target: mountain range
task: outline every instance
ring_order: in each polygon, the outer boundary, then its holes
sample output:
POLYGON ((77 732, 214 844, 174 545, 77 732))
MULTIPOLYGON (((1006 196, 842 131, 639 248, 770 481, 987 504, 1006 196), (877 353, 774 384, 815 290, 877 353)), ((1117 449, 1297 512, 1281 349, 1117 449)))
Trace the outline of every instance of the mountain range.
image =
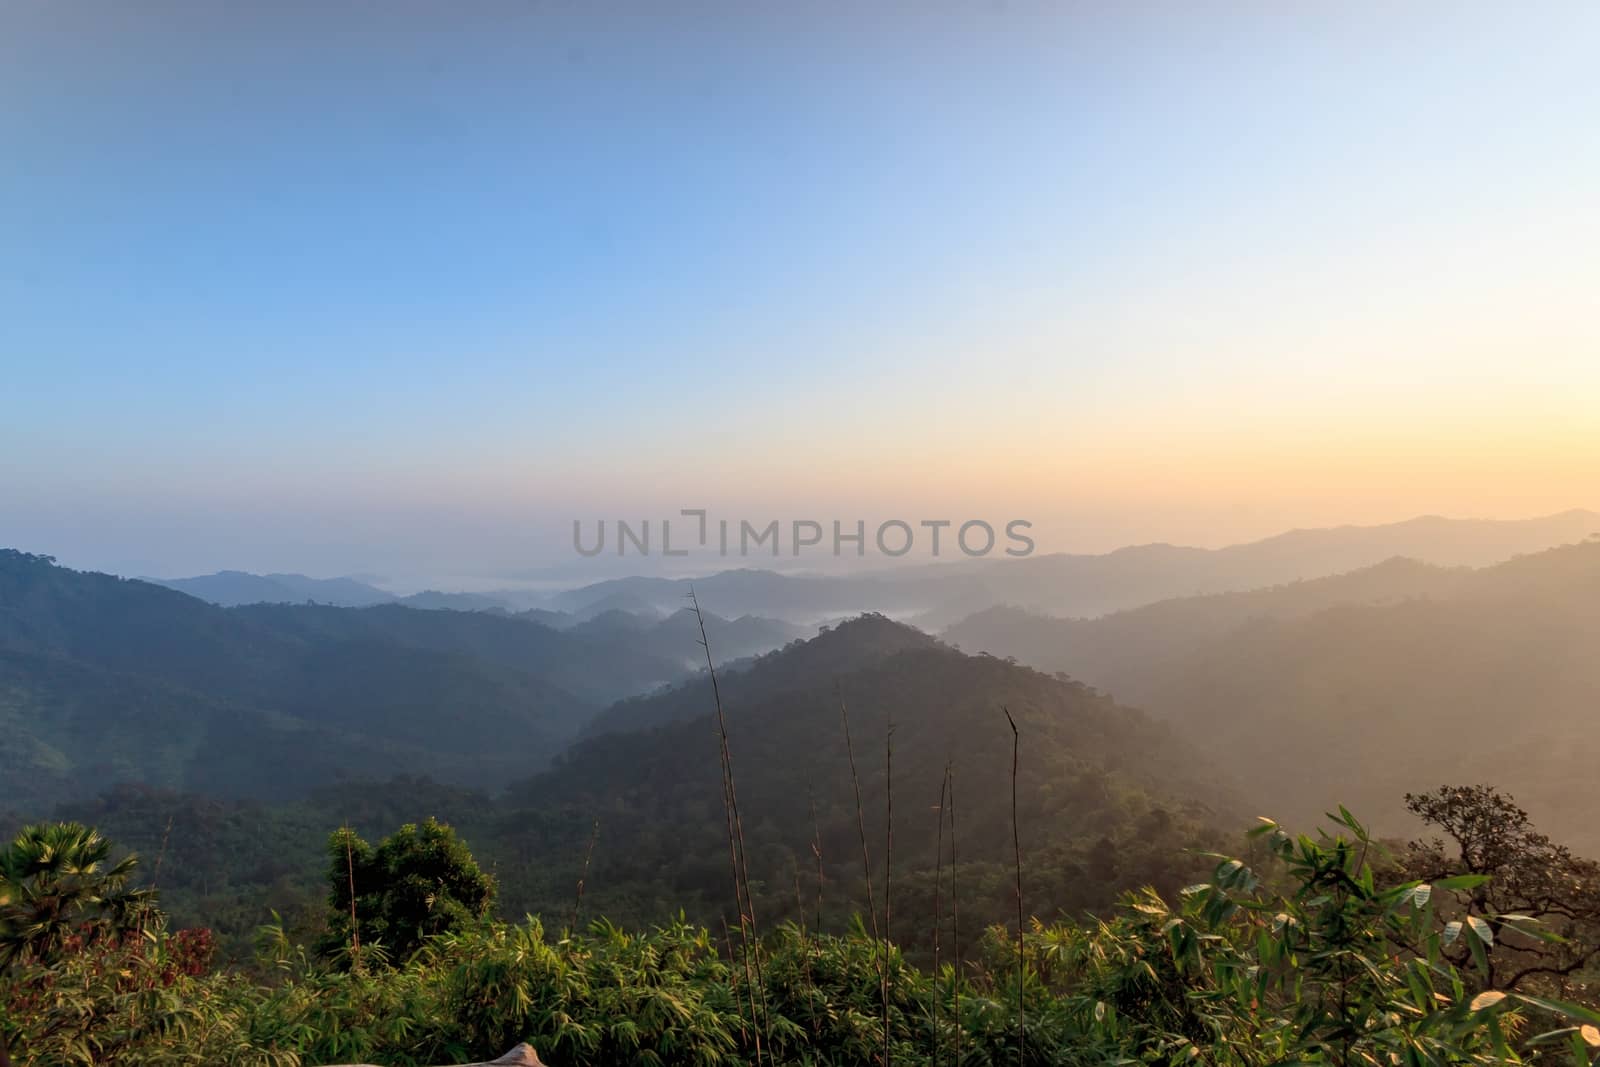
POLYGON ((869 610, 912 621, 926 629, 939 629, 986 608, 1007 603, 1054 616, 1095 616, 1175 597, 1258 588, 1346 572, 1400 556, 1439 566, 1483 566, 1526 553, 1575 542, 1600 532, 1600 513, 1575 510, 1536 519, 1507 521, 1423 517, 1395 524, 1292 531, 1259 541, 1213 550, 1152 543, 1095 555, 1049 554, 1020 559, 965 561, 916 565, 855 575, 791 575, 756 569, 730 570, 695 579, 637 577, 614 579, 555 594, 546 606, 570 613, 594 611, 597 605, 669 612, 682 606, 692 586, 704 603, 724 614, 752 614, 812 625, 869 610))
POLYGON ((292 573, 254 574, 242 571, 226 570, 207 575, 172 579, 147 578, 143 580, 225 607, 259 603, 316 603, 350 607, 362 607, 396 601, 397 597, 368 583, 345 577, 320 579, 292 573))
POLYGON ((1310 821, 1337 802, 1364 812, 1386 830, 1409 828, 1401 803, 1404 793, 1446 782, 1489 782, 1512 791, 1555 835, 1587 850, 1600 849, 1600 830, 1587 815, 1600 803, 1600 788, 1585 744, 1600 705, 1600 540, 1588 540, 1480 568, 1440 568, 1398 559, 1339 576, 1255 591, 1176 599, 1091 619, 1058 619, 1013 608, 987 609, 947 629, 944 636, 967 651, 991 653, 1082 679, 1181 727, 1230 774, 1285 817, 1310 821))
MULTIPOLYGON (((1217 827, 1241 826, 1250 810, 1177 730, 1079 684, 990 657, 966 655, 919 631, 879 616, 862 616, 723 672, 721 692, 755 897, 764 924, 797 917, 796 880, 803 875, 807 910, 842 926, 866 899, 862 833, 875 886, 882 892, 893 803, 895 936, 910 947, 926 940, 940 795, 947 763, 953 767, 967 930, 1002 921, 1013 907, 1010 854, 1012 717, 1021 733, 1017 814, 1023 825, 1030 907, 1043 915, 1109 906, 1121 885, 1150 883, 1175 894, 1206 866, 1193 852, 1220 843, 1217 827)), ((240 952, 268 908, 314 913, 320 904, 315 844, 336 826, 350 822, 370 834, 435 815, 454 823, 501 882, 501 907, 565 921, 582 878, 586 913, 662 922, 682 909, 708 923, 721 913, 727 896, 728 858, 721 790, 716 698, 706 677, 614 706, 609 719, 546 766, 504 786, 466 788, 423 778, 335 780, 268 803, 193 788, 183 791, 124 785, 62 803, 61 816, 92 821, 129 845, 156 854, 170 837, 184 861, 163 882, 164 901, 185 918, 218 925, 240 952)), ((182 730, 190 709, 180 706, 152 728, 182 730)))
POLYGON ((607 702, 682 677, 683 667, 626 645, 605 644, 518 619, 478 613, 419 611, 388 604, 359 609, 280 604, 225 609, 150 583, 68 570, 43 557, 0 551, 0 720, 7 740, 0 750, 8 781, 42 799, 85 794, 121 780, 261 797, 290 797, 313 785, 355 777, 390 777, 399 767, 456 781, 499 782, 543 764, 607 702))
POLYGON ((518 591, 483 593, 428 590, 401 596, 352 577, 314 578, 295 573, 256 574, 230 570, 207 575, 172 579, 141 579, 221 606, 230 607, 257 604, 313 604, 342 607, 365 607, 383 604, 397 604, 414 608, 436 610, 514 612, 539 599, 518 591))
MULTIPOLYGON (((265 907, 316 896, 314 885, 284 886, 266 845, 355 818, 371 832, 440 813, 458 822, 501 879, 507 908, 561 912, 584 874, 596 912, 654 922, 684 907, 710 918, 726 899, 727 857, 717 748, 721 700, 762 915, 793 916, 794 880, 817 860, 836 909, 864 899, 863 831, 874 879, 883 879, 892 780, 897 896, 911 915, 926 909, 935 807, 947 763, 954 772, 974 919, 1002 920, 1009 881, 1011 718, 1018 724, 1018 809, 1031 897, 1041 911, 1105 906, 1107 887, 1149 882, 1174 892, 1195 875, 1193 855, 1258 812, 1304 826, 1342 802, 1389 835, 1411 831, 1402 796, 1447 782, 1489 782, 1512 791, 1552 833, 1582 850, 1600 849, 1600 834, 1585 815, 1600 799, 1586 745, 1600 691, 1600 538, 1476 566, 1393 557, 1335 575, 1163 600, 1091 617, 1064 618, 1012 606, 985 606, 937 636, 873 613, 813 629, 760 616, 704 616, 719 685, 704 672, 699 619, 691 612, 600 608, 648 587, 610 588, 525 613, 267 602, 224 608, 155 584, 63 569, 45 557, 0 551, 0 773, 29 809, 79 813, 150 850, 178 819, 185 849, 241 857, 196 864, 198 882, 172 884, 175 903, 210 923, 207 897, 224 878, 245 906, 229 934, 244 940, 265 907)), ((738 603, 738 590, 828 589, 820 580, 731 572, 695 583, 700 602, 738 603)), ((914 946, 916 928, 893 932, 914 946)))
POLYGON ((695 578, 630 577, 611 579, 547 594, 511 589, 485 593, 431 590, 401 597, 354 578, 317 579, 295 574, 256 575, 232 570, 198 577, 150 580, 225 607, 257 603, 314 603, 355 608, 391 602, 419 608, 538 613, 537 620, 559 628, 613 612, 668 617, 684 608, 692 587, 705 605, 723 616, 754 615, 808 628, 871 610, 936 630, 986 608, 1007 603, 1054 616, 1094 616, 1176 597, 1251 589, 1352 571, 1398 556, 1440 566, 1482 566, 1522 554, 1579 541, 1600 531, 1600 512, 1573 510, 1528 520, 1466 520, 1427 516, 1393 524, 1296 530, 1253 542, 1213 550, 1154 543, 1098 554, 1046 554, 1021 559, 952 561, 890 568, 849 575, 791 574, 756 568, 731 569, 695 578))

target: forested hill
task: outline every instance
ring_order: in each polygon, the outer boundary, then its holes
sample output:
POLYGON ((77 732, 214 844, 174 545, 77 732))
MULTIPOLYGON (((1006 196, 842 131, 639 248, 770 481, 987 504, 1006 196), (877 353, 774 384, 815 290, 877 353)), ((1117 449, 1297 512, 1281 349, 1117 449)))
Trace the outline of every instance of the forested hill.
MULTIPOLYGON (((723 696, 735 782, 753 870, 781 915, 792 905, 794 868, 811 869, 814 829, 837 893, 858 905, 865 900, 852 776, 840 698, 848 713, 868 838, 880 886, 888 804, 889 727, 891 722, 896 867, 921 871, 933 865, 937 807, 946 763, 953 766, 963 862, 993 865, 989 908, 1005 907, 1002 873, 1010 853, 1011 712, 1020 732, 1019 819, 1025 830, 1023 845, 1041 914, 1105 904, 1105 887, 1155 881, 1175 890, 1188 872, 1181 849, 1199 838, 1199 826, 1234 827, 1243 817, 1231 791, 1172 729, 1075 683, 989 657, 963 655, 885 617, 865 616, 760 661, 747 675, 730 677, 723 696)), ((599 842, 587 883, 598 913, 638 912, 641 891, 664 904, 724 899, 728 872, 716 718, 709 688, 695 686, 632 704, 634 722, 662 725, 581 740, 548 771, 512 788, 507 801, 527 811, 507 818, 498 833, 514 851, 519 835, 529 839, 523 854, 554 865, 552 891, 572 886, 594 819, 599 821, 599 842)), ((922 882, 908 877, 902 891, 914 893, 922 882)))
MULTIPOLYGON (((780 694, 805 690, 903 650, 936 647, 937 640, 910 626, 896 624, 879 615, 868 615, 820 630, 811 640, 795 641, 782 648, 722 671, 722 693, 731 706, 753 706, 780 694)), ((640 729, 703 716, 712 708, 712 687, 708 677, 699 677, 667 691, 631 698, 615 704, 596 716, 585 730, 587 735, 640 729)), ((715 630, 707 631, 713 661, 724 666, 729 655, 715 630)))
POLYGON ((1252 593, 1173 601, 1095 620, 1048 619, 1007 611, 973 617, 946 634, 965 648, 1015 656, 1045 669, 1064 670, 1180 724, 1267 807, 1293 819, 1311 819, 1336 800, 1361 808, 1386 831, 1410 830, 1398 803, 1409 783, 1454 780, 1494 781, 1513 791, 1544 824, 1585 852, 1600 849, 1600 832, 1588 815, 1600 800, 1587 743, 1600 697, 1600 541, 1587 541, 1476 570, 1440 570, 1400 561, 1346 576, 1252 593))
POLYGON ((555 630, 527 620, 480 612, 421 610, 395 605, 353 609, 307 605, 253 605, 233 609, 232 614, 275 635, 311 644, 347 646, 357 644, 409 649, 425 653, 460 656, 536 677, 598 706, 672 682, 686 674, 683 663, 655 653, 627 635, 599 635, 555 630))
MULTIPOLYGON (((868 892, 862 875, 862 828, 881 893, 888 831, 889 721, 893 721, 895 898, 908 916, 928 913, 938 806, 946 765, 952 770, 964 907, 974 930, 1013 909, 1009 801, 1013 739, 1006 709, 1020 729, 1018 819, 1031 909, 1042 916, 1109 906, 1123 889, 1151 882, 1174 893, 1205 867, 1185 850, 1214 844, 1249 815, 1172 728, 1066 679, 984 656, 965 655, 883 616, 861 616, 725 674, 721 692, 756 900, 765 922, 795 914, 794 876, 799 868, 814 887, 817 843, 824 869, 827 923, 841 930, 854 912, 865 912, 868 892), (848 711, 857 774, 853 780, 840 697, 848 711)), ((104 746, 129 750, 189 794, 126 788, 103 800, 64 804, 56 811, 112 830, 149 854, 173 839, 174 855, 205 855, 205 862, 174 864, 162 876, 169 905, 188 921, 218 926, 235 952, 271 907, 299 916, 314 912, 321 895, 312 858, 324 835, 348 820, 371 832, 435 815, 456 823, 496 873, 506 914, 567 915, 583 878, 587 914, 656 923, 683 911, 714 925, 724 917, 730 891, 718 740, 712 688, 704 677, 613 709, 635 728, 579 740, 552 768, 527 767, 520 779, 496 794, 417 780, 353 782, 271 807, 212 799, 230 792, 222 774, 261 775, 304 766, 332 778, 329 763, 379 741, 366 736, 328 734, 286 716, 216 708, 185 690, 139 681, 147 690, 104 746)), ((55 752, 97 751, 86 733, 61 733, 90 718, 87 708, 113 705, 113 694, 130 675, 112 679, 59 656, 60 669, 88 674, 75 685, 84 705, 54 736, 55 752)), ((388 647, 320 642, 334 609, 295 614, 319 639, 313 646, 347 650, 388 647)), ((441 753, 397 752, 391 744, 394 774, 442 764, 441 753)), ((256 635, 278 633, 262 623, 283 608, 236 613, 199 606, 254 628, 256 635)), ((38 730, 62 716, 32 712, 12 719, 17 731, 38 730)), ((353 765, 351 777, 389 778, 376 764, 353 765)), ((925 936, 917 924, 894 932, 910 946, 925 936)), ((28 815, 37 817, 46 796, 30 796, 28 815)), ((472 724, 452 723, 447 728, 469 737, 472 724)))
POLYGON ((302 603, 307 601, 347 607, 363 607, 397 600, 393 595, 363 582, 348 578, 317 579, 298 574, 272 574, 260 575, 239 571, 221 571, 213 574, 177 579, 144 579, 224 607, 256 603, 302 603))
POLYGON ((605 641, 631 642, 654 656, 698 671, 706 665, 700 627, 703 620, 707 638, 721 664, 744 659, 779 648, 796 639, 814 636, 817 629, 751 615, 729 619, 706 610, 700 618, 688 607, 661 618, 632 614, 618 610, 609 610, 570 626, 569 632, 577 636, 605 641))
POLYGON ((623 644, 605 644, 515 618, 398 608, 342 609, 307 605, 224 609, 152 584, 60 568, 47 558, 0 551, 0 761, 13 785, 45 801, 93 793, 119 780, 267 798, 288 797, 339 778, 388 777, 402 771, 488 787, 542 766, 607 701, 682 677, 684 667, 623 644))
POLYGON ((1418 597, 1448 595, 1473 580, 1474 572, 1466 568, 1443 568, 1399 557, 1345 574, 1246 591, 1177 598, 1092 619, 1055 617, 1007 605, 972 614, 944 631, 944 638, 965 649, 1012 657, 1043 669, 1065 671, 1131 701, 1144 697, 1142 687, 1150 664, 1192 654, 1220 635, 1245 624, 1265 619, 1291 619, 1340 605, 1390 603, 1418 597))

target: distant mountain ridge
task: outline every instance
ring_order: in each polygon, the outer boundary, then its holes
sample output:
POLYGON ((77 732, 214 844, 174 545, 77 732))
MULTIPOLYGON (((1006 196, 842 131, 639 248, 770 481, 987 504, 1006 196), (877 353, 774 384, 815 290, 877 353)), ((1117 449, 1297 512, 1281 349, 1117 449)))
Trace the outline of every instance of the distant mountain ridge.
POLYGON ((1485 568, 1439 568, 1399 559, 1349 574, 1262 590, 1170 600, 1094 619, 1052 619, 1013 608, 990 609, 949 628, 944 635, 967 650, 1011 656, 1044 670, 1062 671, 1181 725, 1230 772, 1259 786, 1255 794, 1286 817, 1310 820, 1336 801, 1362 811, 1384 830, 1411 829, 1399 804, 1404 792, 1445 782, 1490 781, 1516 794, 1552 832, 1586 850, 1600 849, 1600 831, 1587 815, 1600 801, 1588 740, 1600 702, 1600 539, 1521 556, 1485 568))
POLYGON ((460 592, 445 592, 434 590, 426 590, 409 596, 392 598, 392 602, 409 607, 426 610, 509 612, 512 604, 502 598, 487 594, 460 592))
POLYGON ((427 610, 483 611, 513 612, 517 606, 512 598, 491 593, 451 592, 428 590, 402 596, 353 578, 343 577, 320 579, 298 574, 277 573, 262 575, 232 570, 194 577, 171 579, 145 578, 141 579, 223 607, 233 607, 260 604, 314 604, 339 607, 367 607, 383 604, 397 604, 427 610))
POLYGON ((348 578, 315 579, 299 574, 278 573, 262 575, 230 570, 207 575, 174 579, 141 579, 225 607, 257 603, 303 603, 308 601, 347 607, 363 607, 397 600, 394 595, 363 582, 348 578))
MULTIPOLYGON (((731 705, 766 701, 782 693, 813 686, 818 678, 834 678, 901 651, 939 647, 939 641, 918 629, 893 622, 881 616, 867 615, 821 631, 818 635, 733 666, 713 648, 714 662, 718 662, 722 694, 731 705)), ((585 727, 584 735, 651 729, 701 717, 714 705, 709 676, 699 676, 663 691, 622 700, 596 715, 585 727)))
POLYGON ((1005 604, 1065 617, 1095 616, 1182 596, 1254 589, 1348 572, 1399 556, 1438 566, 1481 566, 1600 534, 1600 512, 1577 509, 1526 520, 1475 520, 1425 516, 1391 524, 1294 530, 1252 542, 1212 550, 1158 543, 1129 546, 1101 554, 1044 554, 1021 559, 963 559, 849 575, 796 575, 746 566, 695 578, 629 577, 610 579, 546 595, 523 591, 477 592, 430 590, 402 597, 353 578, 316 579, 297 574, 258 575, 234 570, 187 578, 146 579, 225 607, 261 603, 315 603, 354 608, 394 602, 417 608, 469 611, 541 612, 540 621, 561 627, 615 611, 666 618, 685 608, 690 588, 698 592, 706 609, 725 618, 754 616, 808 628, 870 610, 938 630, 980 610, 1005 604))
POLYGON ((852 576, 797 576, 756 569, 732 569, 696 579, 645 577, 613 579, 554 595, 549 606, 571 613, 586 613, 603 604, 668 612, 678 610, 693 587, 705 607, 725 615, 746 614, 810 623, 871 611, 913 621, 927 629, 939 629, 975 612, 1004 603, 1058 616, 1096 616, 1177 597, 1253 589, 1344 573, 1402 555, 1435 566, 1482 566, 1600 534, 1600 512, 1574 510, 1529 520, 1469 520, 1423 517, 1394 524, 1291 531, 1264 540, 1212 550, 1160 544, 1133 546, 1098 555, 1051 554, 1011 560, 954 561, 852 576))
POLYGON ((698 670, 705 665, 705 649, 701 644, 701 623, 704 622, 706 639, 715 657, 726 663, 769 652, 799 638, 814 636, 816 630, 769 619, 748 615, 729 620, 706 610, 699 618, 692 609, 684 608, 661 620, 612 608, 566 628, 566 632, 579 636, 629 640, 650 654, 698 670))
POLYGON ((324 605, 336 608, 363 608, 390 603, 435 611, 498 611, 514 614, 531 595, 520 592, 479 593, 425 589, 417 593, 393 593, 351 577, 308 577, 303 574, 252 574, 247 571, 221 571, 189 577, 141 577, 140 581, 163 586, 224 608, 283 603, 324 605))
POLYGON ((1060 670, 1133 701, 1141 698, 1140 684, 1153 661, 1191 654, 1218 636, 1247 623, 1268 619, 1291 619, 1340 605, 1389 603, 1414 597, 1447 595, 1474 580, 1471 568, 1444 568, 1397 557, 1357 571, 1247 591, 1208 594, 1176 598, 1092 618, 1059 618, 1008 605, 984 609, 947 628, 941 636, 962 648, 1013 657, 1042 669, 1060 670))
POLYGON ((5 550, 0 552, 0 762, 9 783, 47 799, 83 795, 120 781, 276 799, 348 777, 390 778, 398 767, 481 788, 528 772, 552 757, 605 703, 682 678, 685 668, 634 647, 567 634, 523 619, 479 612, 420 611, 389 603, 359 609, 288 603, 224 608, 152 583, 60 568, 44 557, 5 550))

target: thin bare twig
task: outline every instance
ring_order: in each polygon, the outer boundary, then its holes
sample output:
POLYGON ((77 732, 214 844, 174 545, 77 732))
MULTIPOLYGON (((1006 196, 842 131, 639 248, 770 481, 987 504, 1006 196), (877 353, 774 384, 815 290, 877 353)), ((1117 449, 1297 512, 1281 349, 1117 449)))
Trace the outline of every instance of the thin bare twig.
POLYGON ((892 993, 892 982, 890 966, 890 951, 892 940, 892 883, 893 831, 893 746, 892 741, 895 728, 891 715, 886 724, 886 835, 883 940, 881 946, 881 980, 883 1055, 885 1065, 890 1063, 890 1005, 892 993))
POLYGON ((871 874, 869 850, 866 836, 859 778, 853 753, 853 746, 849 725, 847 708, 840 688, 836 685, 836 692, 840 707, 849 764, 854 790, 858 830, 861 847, 871 923, 875 942, 880 939, 880 934, 871 874))
POLYGON ((700 633, 700 643, 704 649, 713 693, 720 744, 725 810, 728 827, 730 856, 741 930, 742 950, 747 982, 757 1065, 763 1062, 761 1041, 765 1011, 758 1015, 755 998, 759 989, 764 1008, 765 994, 754 911, 750 891, 747 857, 733 771, 725 714, 703 617, 696 594, 691 586, 689 594, 700 633))
POLYGON ((959 930, 959 902, 957 886, 956 810, 954 788, 955 776, 953 762, 947 762, 948 796, 950 828, 950 872, 952 947, 954 958, 953 1004, 952 1009, 955 1026, 955 1063, 960 1064, 963 1029, 960 1007, 960 981, 964 958, 962 954, 959 930))
POLYGON ((588 843, 580 876, 577 882, 575 901, 570 929, 575 934, 577 933, 585 885, 600 827, 600 821, 597 816, 593 822, 592 830, 588 843))
POLYGON ((171 812, 167 820, 157 857, 153 869, 151 883, 151 889, 158 888, 160 874, 167 849, 169 839, 175 816, 175 812, 171 812))
POLYGON ((350 902, 351 936, 351 968, 353 973, 360 973, 360 948, 353 869, 353 858, 352 839, 354 835, 353 829, 346 824, 343 831, 347 857, 347 871, 350 902))
MULTIPOLYGON (((724 932, 724 942, 730 962, 734 957, 734 948, 731 939, 731 932, 724 915, 721 919, 724 932)), ((748 1034, 744 1012, 736 997, 735 1002, 739 1023, 741 1041, 748 1039, 748 1034)))
POLYGON ((942 1044, 939 1033, 940 978, 942 865, 943 859, 943 837, 945 821, 945 806, 949 783, 949 764, 947 763, 942 781, 937 813, 935 880, 933 906, 933 955, 932 1036, 933 1058, 934 1067, 938 1067, 942 1044))
POLYGON ((811 962, 811 940, 807 930, 798 862, 796 858, 793 865, 793 874, 797 908, 799 916, 802 959, 805 982, 805 991, 814 1038, 820 1038, 820 1028, 815 999, 815 984, 812 973, 811 962))
POLYGON ((813 837, 811 847, 816 867, 816 901, 814 911, 814 926, 820 931, 822 920, 823 896, 823 854, 820 836, 820 825, 817 817, 813 786, 808 778, 808 802, 813 823, 813 837))
POLYGON ((1015 862, 1015 886, 1018 928, 1017 952, 1018 974, 1017 979, 1018 1035, 1019 1039, 1017 1061, 1019 1065, 1025 1060, 1026 1030, 1024 996, 1024 915, 1022 885, 1022 868, 1018 820, 1017 787, 1020 734, 1008 708, 1002 707, 1013 734, 1013 754, 1011 774, 1011 808, 1015 862))

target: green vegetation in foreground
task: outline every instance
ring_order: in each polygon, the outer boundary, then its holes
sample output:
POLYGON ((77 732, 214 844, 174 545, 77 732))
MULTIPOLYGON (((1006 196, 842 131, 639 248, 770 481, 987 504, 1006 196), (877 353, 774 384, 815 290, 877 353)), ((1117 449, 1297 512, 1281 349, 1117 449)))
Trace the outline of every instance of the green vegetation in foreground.
POLYGON ((767 931, 749 968, 731 938, 680 922, 632 933, 599 919, 583 933, 551 933, 534 917, 513 925, 479 916, 493 887, 446 826, 406 827, 371 849, 352 835, 334 835, 329 867, 330 911, 351 906, 337 885, 357 868, 372 884, 356 893, 360 928, 400 935, 320 958, 273 925, 262 930, 257 971, 214 971, 203 932, 171 932, 150 900, 127 891, 131 865, 108 866, 111 850, 95 832, 67 824, 29 828, 3 856, 0 908, 3 1032, 15 1064, 424 1064, 488 1058, 526 1039, 553 1065, 809 1063, 1114 1064, 1478 1064, 1541 1061, 1592 1064, 1600 1043, 1600 1013, 1560 995, 1589 1000, 1582 978, 1594 946, 1594 868, 1539 836, 1509 800, 1483 788, 1456 788, 1412 798, 1413 808, 1452 837, 1458 856, 1439 845, 1390 859, 1354 818, 1342 810, 1329 834, 1296 837, 1267 820, 1251 833, 1249 856, 1221 859, 1211 878, 1167 899, 1149 889, 1131 895, 1105 920, 1032 925, 1021 938, 994 926, 961 945, 955 924, 936 968, 920 969, 860 925, 846 936, 817 935, 798 922, 767 931), (1551 876, 1521 884, 1559 894, 1541 914, 1501 911, 1535 864, 1551 876), (1401 881, 1406 864, 1446 862, 1476 871, 1401 881), (439 922, 416 921, 428 879, 442 886, 439 922))

